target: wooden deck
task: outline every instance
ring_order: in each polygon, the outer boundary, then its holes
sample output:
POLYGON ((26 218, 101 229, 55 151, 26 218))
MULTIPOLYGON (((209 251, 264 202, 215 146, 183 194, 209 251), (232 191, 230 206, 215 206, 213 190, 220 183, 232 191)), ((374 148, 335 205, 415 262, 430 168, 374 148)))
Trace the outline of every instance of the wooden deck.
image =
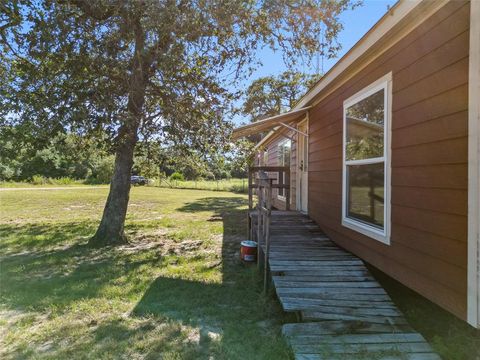
POLYGON ((283 332, 294 352, 297 360, 329 359, 410 359, 421 360, 440 359, 421 335, 413 330, 385 291, 373 277, 360 259, 334 244, 308 216, 293 211, 273 211, 271 217, 269 266, 275 290, 285 312, 296 312, 299 322, 283 325, 283 332))

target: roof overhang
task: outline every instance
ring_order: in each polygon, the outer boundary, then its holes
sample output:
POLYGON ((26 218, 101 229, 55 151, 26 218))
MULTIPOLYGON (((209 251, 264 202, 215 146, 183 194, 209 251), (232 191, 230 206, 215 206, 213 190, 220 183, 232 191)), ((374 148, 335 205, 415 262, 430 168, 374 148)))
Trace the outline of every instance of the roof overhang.
POLYGON ((307 112, 310 106, 301 108, 288 112, 274 116, 245 125, 235 129, 232 134, 232 139, 237 140, 243 137, 247 137, 256 134, 268 131, 273 131, 281 127, 285 127, 291 130, 297 131, 292 125, 304 119, 307 112))

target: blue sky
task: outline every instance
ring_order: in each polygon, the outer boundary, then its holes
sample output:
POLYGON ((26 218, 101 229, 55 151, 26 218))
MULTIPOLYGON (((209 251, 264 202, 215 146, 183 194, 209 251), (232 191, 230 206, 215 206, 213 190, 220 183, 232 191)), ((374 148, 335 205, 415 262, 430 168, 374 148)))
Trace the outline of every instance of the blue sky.
MULTIPOLYGON (((342 14, 340 18, 344 28, 340 33, 338 38, 342 48, 335 59, 324 59, 323 66, 324 72, 327 72, 357 41, 387 12, 388 6, 393 6, 397 0, 364 0, 363 5, 351 11, 347 11, 342 14)), ((275 53, 270 50, 264 50, 261 54, 263 65, 251 76, 250 82, 260 77, 279 74, 287 69, 283 63, 281 53, 275 53)), ((299 66, 297 70, 309 73, 315 72, 316 64, 315 59, 311 65, 304 64, 299 66)), ((247 122, 247 119, 238 116, 233 119, 237 125, 243 122, 247 122)))

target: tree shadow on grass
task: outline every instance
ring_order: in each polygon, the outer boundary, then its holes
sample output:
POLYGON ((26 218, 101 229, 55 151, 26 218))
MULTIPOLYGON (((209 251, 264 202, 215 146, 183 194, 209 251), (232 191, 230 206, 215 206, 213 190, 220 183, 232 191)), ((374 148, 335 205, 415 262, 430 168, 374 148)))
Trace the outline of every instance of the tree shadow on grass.
MULTIPOLYGON (((87 334, 76 339, 76 323, 57 325, 49 331, 51 337, 66 345, 54 345, 42 355, 48 358, 116 357, 141 354, 147 359, 170 358, 196 359, 212 357, 222 359, 289 359, 290 353, 280 334, 280 327, 283 321, 281 309, 276 301, 261 295, 261 283, 255 266, 242 264, 238 257, 239 243, 244 237, 246 222, 246 200, 242 197, 212 197, 199 199, 176 210, 184 213, 213 212, 208 221, 222 221, 223 227, 220 264, 221 282, 204 280, 194 281, 181 272, 182 263, 178 263, 179 273, 175 272, 176 263, 165 262, 163 250, 149 247, 147 251, 112 248, 104 249, 91 249, 84 245, 93 228, 93 223, 75 223, 14 226, 0 226, 0 234, 22 238, 18 247, 12 243, 2 243, 1 302, 7 308, 48 313, 52 306, 58 311, 70 311, 80 303, 91 299, 101 306, 108 301, 114 284, 115 300, 140 298, 130 313, 121 318, 118 314, 105 314, 105 319, 94 320, 90 328, 83 321, 81 329, 87 334), (171 270, 168 276, 157 276, 166 266, 171 270)), ((34 341, 26 350, 20 349, 17 355, 43 357, 34 341)), ((206 275, 218 267, 212 268, 202 265, 195 271, 205 271, 206 275)), ((186 263, 196 259, 180 254, 186 263)), ((192 277, 202 279, 202 273, 192 277)), ((92 316, 100 316, 97 310, 92 316)), ((73 316, 82 316, 82 309, 78 314, 73 316)))
POLYGON ((233 212, 246 212, 247 200, 243 197, 206 197, 187 204, 177 209, 178 211, 191 213, 194 212, 213 211, 220 214, 224 213, 233 212))
POLYGON ((187 204, 177 210, 181 212, 193 213, 198 212, 211 211, 215 213, 208 221, 222 221, 223 225, 222 246, 223 281, 234 281, 236 272, 240 270, 235 265, 239 264, 240 241, 247 239, 247 207, 248 203, 245 197, 206 197, 187 204))
POLYGON ((73 244, 77 244, 82 242, 91 234, 94 229, 94 224, 89 222, 69 222, 62 224, 34 224, 12 225, 0 225, 0 255, 3 257, 15 254, 23 254, 35 252, 45 252, 45 248, 54 251, 56 247, 60 246, 64 247, 73 244))
POLYGON ((18 239, 18 244, 13 245, 3 244, 2 248, 0 279, 2 285, 0 289, 1 302, 11 308, 18 309, 31 309, 44 310, 53 305, 60 309, 69 305, 79 299, 86 299, 96 297, 105 286, 135 271, 140 267, 147 264, 152 266, 161 261, 161 256, 151 256, 144 258, 137 256, 132 256, 131 252, 119 251, 115 248, 105 249, 93 249, 86 246, 87 238, 80 235, 91 235, 91 223, 67 223, 65 224, 13 226, 1 226, 0 235, 8 233, 12 237, 18 239), (37 235, 42 238, 36 240, 37 235))
POLYGON ((200 337, 197 358, 207 358, 213 354, 214 358, 241 359, 263 359, 268 358, 289 359, 291 355, 279 332, 284 319, 282 310, 272 294, 266 298, 262 293, 263 286, 255 264, 243 264, 239 258, 240 241, 245 240, 247 213, 245 197, 206 197, 187 204, 176 210, 189 213, 210 211, 214 213, 208 221, 222 221, 223 226, 221 262, 222 266, 222 283, 208 283, 177 278, 158 277, 150 286, 131 314, 138 317, 166 317, 182 324, 199 329, 200 337), (218 333, 221 338, 221 342, 216 342, 209 333, 218 333))
MULTIPOLYGON (((132 312, 132 316, 140 318, 150 318, 167 319, 196 330, 199 338, 193 341, 193 348, 194 358, 215 358, 238 359, 259 359, 272 358, 285 359, 289 358, 289 352, 280 334, 280 328, 283 318, 278 313, 279 309, 271 300, 263 298, 254 269, 246 269, 238 277, 238 281, 230 284, 216 284, 161 277, 157 278, 152 284, 132 312)), ((152 349, 151 356, 155 353, 161 354, 162 348, 152 349)), ((189 358, 184 354, 183 358, 189 358)))

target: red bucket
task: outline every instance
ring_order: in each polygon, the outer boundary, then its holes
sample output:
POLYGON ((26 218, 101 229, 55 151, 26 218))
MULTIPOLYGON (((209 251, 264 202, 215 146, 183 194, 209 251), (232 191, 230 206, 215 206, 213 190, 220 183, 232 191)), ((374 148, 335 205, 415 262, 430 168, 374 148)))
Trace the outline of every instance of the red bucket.
POLYGON ((252 262, 256 261, 257 255, 257 243, 253 241, 247 240, 241 242, 241 249, 240 254, 241 260, 248 262, 252 262))

